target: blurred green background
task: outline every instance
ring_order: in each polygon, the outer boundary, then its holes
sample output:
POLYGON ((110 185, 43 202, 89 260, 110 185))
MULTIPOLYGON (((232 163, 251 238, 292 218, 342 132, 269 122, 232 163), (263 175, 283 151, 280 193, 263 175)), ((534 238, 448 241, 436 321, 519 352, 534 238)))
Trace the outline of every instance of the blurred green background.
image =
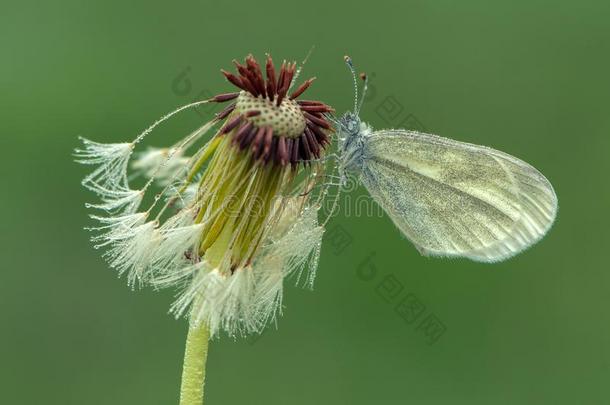
MULTIPOLYGON (((173 292, 130 291, 102 261, 88 242, 86 202, 93 198, 78 185, 86 169, 71 162, 78 134, 102 141, 126 141, 173 107, 230 88, 218 71, 250 52, 261 58, 268 50, 277 58, 302 59, 312 45, 317 45, 303 75, 319 77, 309 94, 345 111, 352 103, 352 85, 341 56, 347 53, 370 75, 372 89, 362 117, 376 127, 405 126, 497 148, 531 162, 553 182, 560 200, 559 219, 543 243, 510 261, 493 265, 422 258, 386 218, 358 218, 341 214, 329 224, 315 290, 288 289, 283 318, 258 339, 221 339, 211 344, 206 395, 208 404, 540 404, 610 404, 610 273, 608 269, 610 111, 610 4, 605 1, 377 1, 370 3, 311 1, 306 2, 140 1, 76 1, 40 2, 3 0, 0 18, 0 133, 2 190, 2 278, 0 284, 0 404, 177 404, 186 323, 166 315, 173 292), (423 309, 417 320, 404 319, 403 302, 415 302, 423 309), (442 333, 426 328, 432 320, 442 333)), ((209 111, 188 111, 149 138, 153 144, 162 145, 200 124, 209 111)), ((344 196, 354 201, 363 189, 344 196)))

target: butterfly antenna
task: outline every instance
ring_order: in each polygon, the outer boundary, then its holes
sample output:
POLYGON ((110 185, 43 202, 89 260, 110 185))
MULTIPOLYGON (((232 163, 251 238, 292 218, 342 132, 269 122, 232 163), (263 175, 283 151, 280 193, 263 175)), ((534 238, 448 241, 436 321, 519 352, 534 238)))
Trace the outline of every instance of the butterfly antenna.
POLYGON ((353 80, 354 86, 354 113, 357 113, 358 107, 358 84, 356 72, 354 67, 353 64, 351 57, 350 57, 346 55, 344 59, 347 65, 351 72, 353 80))
POLYGON ((363 87, 361 99, 357 110, 356 115, 360 116, 360 112, 364 102, 368 87, 368 76, 364 73, 360 73, 359 77, 363 82, 363 87))

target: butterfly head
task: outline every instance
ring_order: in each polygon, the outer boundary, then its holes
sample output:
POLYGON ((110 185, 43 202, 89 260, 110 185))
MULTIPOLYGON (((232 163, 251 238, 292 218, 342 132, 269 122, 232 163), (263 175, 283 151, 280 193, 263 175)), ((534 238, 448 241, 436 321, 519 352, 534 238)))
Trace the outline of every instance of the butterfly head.
POLYGON ((353 111, 349 111, 345 113, 335 122, 338 130, 339 147, 340 157, 340 166, 341 176, 344 181, 347 177, 347 171, 357 171, 362 167, 364 148, 364 140, 371 131, 367 124, 361 121, 359 114, 367 87, 367 76, 361 73, 360 77, 364 82, 361 99, 358 98, 359 88, 358 78, 350 56, 345 56, 345 61, 352 75, 354 86, 354 106, 353 111))
POLYGON ((361 121, 358 115, 350 111, 344 113, 339 120, 340 130, 345 136, 353 136, 357 135, 360 130, 361 121))
POLYGON ((341 136, 345 138, 354 138, 359 136, 366 125, 360 121, 360 111, 366 94, 368 82, 367 76, 363 73, 357 75, 352 60, 349 56, 345 56, 344 59, 352 75, 354 88, 354 106, 353 111, 349 111, 343 114, 337 122, 341 136), (359 89, 358 76, 361 78, 364 83, 362 90, 362 97, 359 99, 359 89))

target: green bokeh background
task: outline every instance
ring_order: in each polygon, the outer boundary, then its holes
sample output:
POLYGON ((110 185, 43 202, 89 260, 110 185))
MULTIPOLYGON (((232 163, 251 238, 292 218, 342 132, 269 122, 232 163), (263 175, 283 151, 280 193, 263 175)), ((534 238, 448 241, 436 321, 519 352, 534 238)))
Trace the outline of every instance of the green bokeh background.
MULTIPOLYGON (((71 162, 78 134, 102 141, 126 141, 169 110, 207 94, 229 89, 218 70, 250 52, 260 57, 268 50, 277 58, 302 59, 312 45, 317 46, 304 72, 319 77, 310 93, 344 111, 352 102, 351 82, 341 57, 348 52, 360 68, 369 72, 373 89, 362 116, 375 127, 410 125, 460 140, 492 146, 531 162, 553 182, 560 200, 560 213, 554 228, 541 244, 510 261, 493 265, 423 258, 393 227, 387 218, 336 217, 329 225, 314 292, 291 287, 286 294, 284 316, 259 339, 213 341, 208 364, 207 404, 379 404, 610 404, 610 273, 607 268, 609 185, 610 4, 605 1, 378 1, 360 4, 312 0, 307 2, 139 1, 76 1, 40 2, 3 0, 0 16, 0 129, 2 196, 2 276, 0 284, 0 404, 177 404, 186 323, 167 315, 172 292, 130 291, 103 262, 88 243, 86 201, 93 197, 78 186, 85 169, 71 162), (413 293, 447 328, 432 346, 416 323, 408 325, 394 310, 398 300, 413 293), (404 288, 398 297, 387 302, 377 288, 389 276, 404 288), (399 102, 400 115, 390 119, 379 110, 389 100, 399 102), (357 276, 366 258, 377 272, 371 281, 357 276), (188 83, 175 80, 188 68, 188 83)), ((190 110, 149 138, 153 144, 162 145, 202 123, 202 116, 190 110)), ((351 192, 352 201, 364 191, 351 192)))

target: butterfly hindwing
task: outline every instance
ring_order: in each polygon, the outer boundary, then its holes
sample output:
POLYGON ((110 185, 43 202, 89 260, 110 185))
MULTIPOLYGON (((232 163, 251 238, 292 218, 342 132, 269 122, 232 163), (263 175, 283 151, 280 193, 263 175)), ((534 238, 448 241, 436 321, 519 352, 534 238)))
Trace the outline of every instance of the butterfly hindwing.
POLYGON ((372 196, 388 214, 399 229, 422 253, 436 256, 465 257, 476 261, 491 262, 503 260, 516 254, 540 240, 552 225, 557 211, 557 198, 551 185, 543 175, 530 165, 512 156, 493 149, 443 138, 438 136, 403 130, 382 130, 365 137, 361 180, 372 196))

